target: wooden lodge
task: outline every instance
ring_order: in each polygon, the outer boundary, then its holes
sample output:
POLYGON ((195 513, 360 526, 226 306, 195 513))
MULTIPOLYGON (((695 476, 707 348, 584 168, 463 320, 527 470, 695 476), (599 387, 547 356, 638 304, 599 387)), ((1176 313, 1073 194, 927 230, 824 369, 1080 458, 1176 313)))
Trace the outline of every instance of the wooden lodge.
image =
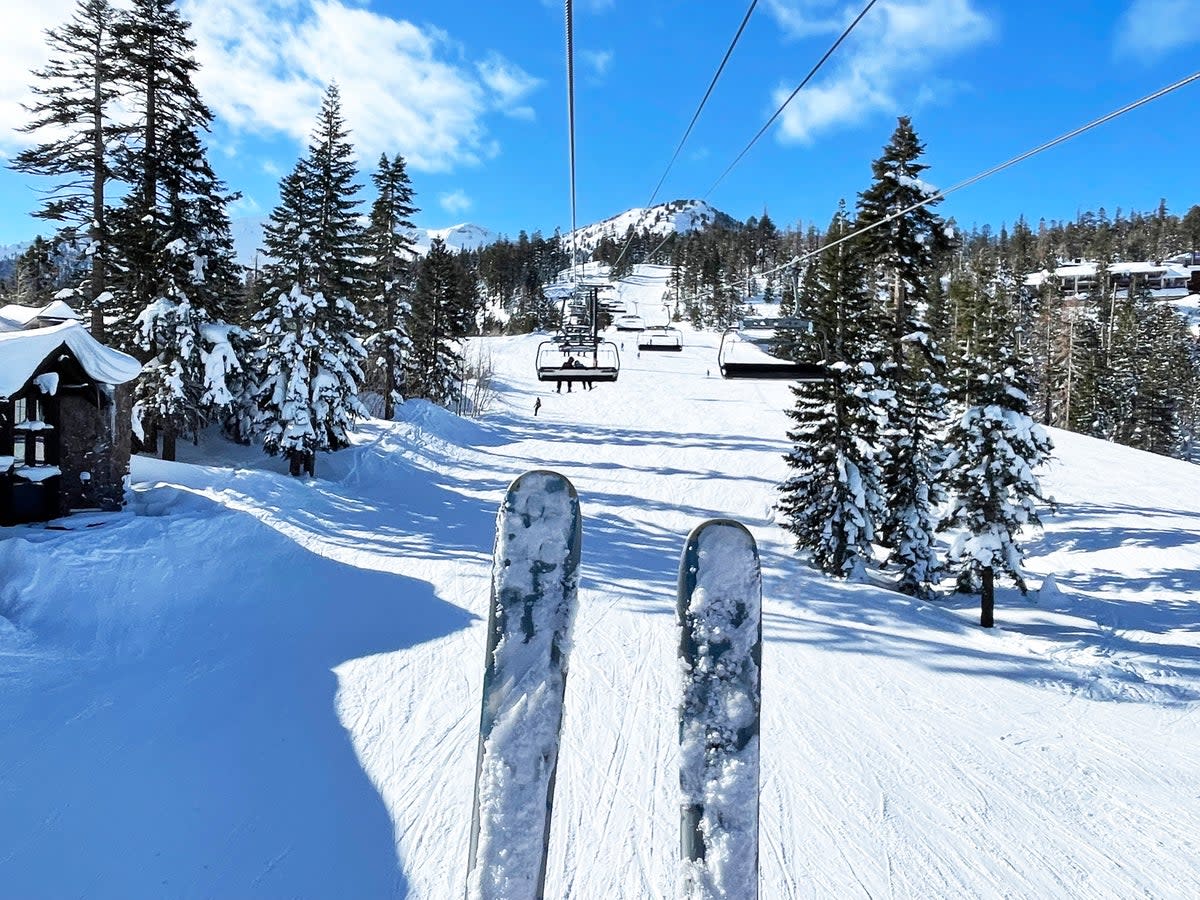
POLYGON ((79 509, 118 510, 123 504, 131 450, 130 382, 140 373, 140 362, 129 356, 107 347, 92 338, 73 313, 47 325, 52 316, 11 316, 12 307, 4 308, 10 314, 0 319, 0 525, 49 520, 79 509))

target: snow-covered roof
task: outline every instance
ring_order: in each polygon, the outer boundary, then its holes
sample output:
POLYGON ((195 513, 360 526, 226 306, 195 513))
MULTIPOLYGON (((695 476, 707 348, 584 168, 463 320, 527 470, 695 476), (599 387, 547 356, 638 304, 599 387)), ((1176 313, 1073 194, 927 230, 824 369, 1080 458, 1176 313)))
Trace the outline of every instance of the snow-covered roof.
POLYGON ((54 300, 44 306, 40 307, 32 307, 15 304, 10 304, 0 308, 0 318, 5 319, 23 326, 36 319, 57 320, 65 321, 72 320, 76 321, 81 320, 81 316, 62 300, 54 300))
POLYGON ((95 339, 78 322, 69 321, 53 326, 0 333, 0 398, 8 398, 21 389, 45 359, 59 347, 66 345, 90 377, 104 384, 121 384, 134 379, 141 372, 141 365, 135 358, 106 346, 95 339))
POLYGON ((1085 262, 1076 264, 1058 267, 1055 271, 1055 275, 1061 278, 1080 278, 1095 277, 1097 265, 1091 262, 1085 262))
MULTIPOLYGON (((1187 266, 1171 264, 1158 264, 1146 261, 1114 262, 1108 266, 1109 273, 1115 275, 1157 275, 1168 278, 1190 279, 1191 271, 1187 266)), ((1084 261, 1057 267, 1053 273, 1055 277, 1068 279, 1075 278, 1094 278, 1097 270, 1097 263, 1084 261)), ((1026 275, 1023 282, 1026 286, 1040 287, 1049 276, 1049 272, 1044 270, 1026 275)))

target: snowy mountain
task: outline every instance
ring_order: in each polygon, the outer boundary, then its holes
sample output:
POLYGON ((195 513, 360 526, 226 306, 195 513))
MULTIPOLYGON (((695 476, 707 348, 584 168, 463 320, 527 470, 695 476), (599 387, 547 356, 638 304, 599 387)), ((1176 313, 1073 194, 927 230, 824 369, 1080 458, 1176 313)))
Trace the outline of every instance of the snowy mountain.
POLYGON ((1031 595, 1000 586, 995 630, 977 628, 978 598, 950 595, 928 603, 871 585, 831 581, 807 567, 774 519, 792 398, 787 384, 715 378, 717 335, 686 333, 682 352, 637 355, 626 340, 618 382, 558 395, 536 380, 537 336, 479 339, 470 348, 494 365, 496 398, 484 420, 468 421, 419 401, 402 405, 400 422, 366 421, 349 450, 320 456, 317 480, 289 479, 283 462, 210 435, 177 464, 136 457, 127 512, 64 523, 70 529, 0 528, 0 895, 15 897, 462 897, 465 880, 496 512, 508 482, 529 468, 556 469, 575 483, 583 511, 583 554, 546 884, 551 898, 675 897, 680 837, 676 577, 685 535, 702 519, 731 516, 750 527, 762 557, 764 616, 760 885, 763 899, 822 897, 1199 897, 1200 732, 1200 533, 1196 466, 1056 430, 1057 457, 1043 478, 1059 509, 1028 541, 1031 595))
POLYGON ((439 238, 444 241, 448 249, 454 252, 462 250, 475 250, 497 241, 500 236, 483 227, 468 223, 463 223, 448 228, 440 229, 414 229, 410 233, 415 242, 416 249, 422 254, 427 253, 433 239, 439 238))
MULTIPOLYGON (((647 229, 652 235, 665 236, 672 233, 687 233, 715 224, 730 226, 737 225, 736 220, 701 200, 676 200, 645 208, 633 208, 591 225, 578 228, 575 233, 576 245, 590 253, 604 236, 619 241, 624 238, 630 226, 637 232, 647 229)), ((569 242, 571 236, 569 231, 563 240, 569 242)))
MULTIPOLYGON (((410 234, 414 241, 417 251, 423 255, 427 253, 433 238, 441 238, 453 253, 463 249, 477 249, 497 240, 499 236, 483 227, 468 222, 440 229, 411 229, 410 234)), ((262 243, 262 229, 267 219, 259 217, 242 217, 232 220, 231 225, 238 262, 252 269, 257 261, 260 266, 264 259, 259 254, 262 243)))

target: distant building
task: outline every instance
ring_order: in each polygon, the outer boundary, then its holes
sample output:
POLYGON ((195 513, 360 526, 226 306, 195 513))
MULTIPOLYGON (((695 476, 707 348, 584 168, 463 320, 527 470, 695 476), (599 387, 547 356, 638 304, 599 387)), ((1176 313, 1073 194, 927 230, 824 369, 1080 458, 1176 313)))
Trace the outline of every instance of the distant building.
POLYGON ((116 510, 122 506, 131 450, 130 384, 142 369, 138 360, 99 343, 79 324, 78 317, 65 303, 57 301, 39 310, 11 306, 0 308, 0 526, 51 519, 78 509, 116 510))
MULTIPOLYGON (((1156 297, 1165 298, 1182 297, 1194 291, 1195 274, 1189 266, 1169 261, 1162 263, 1140 261, 1136 262, 1115 262, 1109 265, 1107 272, 1108 286, 1120 293, 1126 292, 1135 280, 1150 290, 1156 297)), ((1055 279, 1066 296, 1086 294, 1096 288, 1098 280, 1097 263, 1084 260, 1076 260, 1069 264, 1059 266, 1052 272, 1044 270, 1026 276, 1023 283, 1026 289, 1037 290, 1049 279, 1055 279)))

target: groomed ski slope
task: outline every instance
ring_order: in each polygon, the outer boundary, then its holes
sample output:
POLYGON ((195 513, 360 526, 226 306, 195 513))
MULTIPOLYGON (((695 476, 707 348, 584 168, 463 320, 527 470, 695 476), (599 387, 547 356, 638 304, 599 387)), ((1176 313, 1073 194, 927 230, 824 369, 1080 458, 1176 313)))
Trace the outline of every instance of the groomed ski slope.
POLYGON ((626 336, 619 382, 559 395, 533 380, 537 336, 478 341, 496 365, 498 397, 484 420, 467 422, 425 404, 405 404, 400 423, 366 422, 353 449, 319 459, 317 480, 292 479, 259 451, 209 439, 200 449, 207 465, 135 459, 132 512, 68 532, 23 527, 0 532, 0 895, 15 897, 461 897, 464 885, 495 511, 510 480, 534 467, 562 471, 578 488, 585 521, 580 601, 568 686, 547 886, 549 898, 673 898, 678 854, 675 581, 684 536, 703 518, 735 517, 752 529, 762 556, 764 583, 761 888, 763 898, 854 897, 1108 898, 1200 896, 1200 468, 1063 433, 1045 483, 1061 509, 1030 542, 1033 597, 1001 589, 994 631, 977 628, 977 597, 925 604, 872 586, 835 583, 806 569, 771 516, 776 486, 785 476, 787 384, 717 378, 716 335, 687 333, 683 353, 637 353, 626 336))

